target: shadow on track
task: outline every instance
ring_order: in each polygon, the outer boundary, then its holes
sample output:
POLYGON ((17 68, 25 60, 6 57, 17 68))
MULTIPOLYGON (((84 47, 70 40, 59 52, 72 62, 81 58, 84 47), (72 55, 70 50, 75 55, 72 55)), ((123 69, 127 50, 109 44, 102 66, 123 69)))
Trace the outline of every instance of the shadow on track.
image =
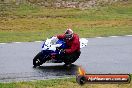
POLYGON ((41 75, 43 72, 43 75, 48 76, 66 76, 70 75, 68 76, 72 75, 76 75, 78 70, 78 68, 79 66, 72 64, 72 65, 68 67, 63 65, 56 65, 52 66, 54 65, 50 66, 41 66, 33 69, 39 71, 39 74, 41 71, 41 75))

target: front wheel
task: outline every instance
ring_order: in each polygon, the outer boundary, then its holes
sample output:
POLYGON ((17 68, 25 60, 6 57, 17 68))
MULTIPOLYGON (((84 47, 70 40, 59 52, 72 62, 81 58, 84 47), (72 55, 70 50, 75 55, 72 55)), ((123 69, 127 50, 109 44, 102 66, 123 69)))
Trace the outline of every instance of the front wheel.
POLYGON ((40 52, 34 57, 33 62, 34 67, 42 65, 44 63, 43 60, 44 56, 43 58, 43 54, 44 53, 40 52))

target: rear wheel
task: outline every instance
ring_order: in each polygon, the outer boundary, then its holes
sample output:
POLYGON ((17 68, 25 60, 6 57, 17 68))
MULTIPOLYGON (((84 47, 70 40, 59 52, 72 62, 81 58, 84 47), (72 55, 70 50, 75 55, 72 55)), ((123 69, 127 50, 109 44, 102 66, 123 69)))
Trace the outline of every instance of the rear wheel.
POLYGON ((81 52, 79 51, 80 52, 76 52, 71 54, 67 54, 65 55, 63 60, 65 64, 71 64, 75 62, 79 57, 81 52))
POLYGON ((64 59, 65 66, 66 65, 68 65, 73 63, 79 58, 76 58, 72 59, 74 58, 66 59, 68 58, 64 59))

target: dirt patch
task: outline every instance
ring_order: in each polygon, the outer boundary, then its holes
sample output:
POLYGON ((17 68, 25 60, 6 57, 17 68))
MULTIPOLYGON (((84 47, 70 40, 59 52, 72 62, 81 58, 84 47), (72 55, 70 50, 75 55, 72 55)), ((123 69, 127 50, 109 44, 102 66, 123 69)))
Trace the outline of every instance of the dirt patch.
POLYGON ((48 7, 63 8, 76 8, 83 9, 87 9, 99 6, 102 6, 114 3, 118 1, 128 1, 126 0, 29 0, 27 1, 33 4, 36 4, 44 7, 48 7))

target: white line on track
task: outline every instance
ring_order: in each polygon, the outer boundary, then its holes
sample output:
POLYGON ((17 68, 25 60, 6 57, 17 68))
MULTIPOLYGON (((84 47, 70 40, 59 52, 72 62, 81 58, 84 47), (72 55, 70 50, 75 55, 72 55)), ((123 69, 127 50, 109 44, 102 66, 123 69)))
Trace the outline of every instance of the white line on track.
POLYGON ((6 43, 0 43, 1 44, 8 44, 6 43))
POLYGON ((43 42, 41 41, 33 41, 36 42, 43 42))
MULTIPOLYGON (((107 36, 110 37, 114 37, 112 38, 120 37, 122 36, 107 36)), ((11 42, 14 43, 18 43, 16 44, 22 43, 24 42, 11 42)), ((125 36, 132 37, 132 35, 123 35, 125 36)), ((7 44, 9 43, 0 43, 0 45, 7 44)), ((94 37, 97 38, 107 38, 105 37, 94 37)), ((38 42, 38 43, 43 41, 35 41, 33 42, 38 42)))
POLYGON ((132 35, 124 35, 126 36, 130 36, 131 38, 132 35))
POLYGON ((94 37, 97 38, 104 38, 102 37, 94 37))
POLYGON ((23 43, 21 42, 12 42, 15 43, 23 43))
POLYGON ((111 37, 120 37, 118 36, 108 36, 111 37))

